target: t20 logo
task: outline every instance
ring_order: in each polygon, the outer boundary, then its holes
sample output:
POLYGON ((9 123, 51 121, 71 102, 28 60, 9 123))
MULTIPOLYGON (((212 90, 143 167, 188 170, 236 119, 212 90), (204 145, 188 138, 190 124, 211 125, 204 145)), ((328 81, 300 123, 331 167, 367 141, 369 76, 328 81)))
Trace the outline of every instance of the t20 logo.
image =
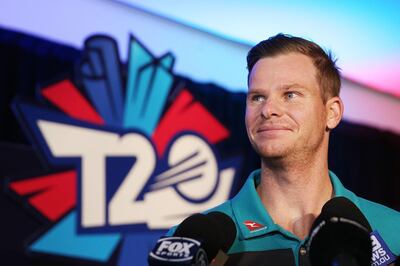
MULTIPOLYGON (((157 59, 132 36, 130 41, 126 75, 120 63, 115 41, 107 36, 96 35, 89 38, 85 43, 85 50, 75 83, 68 79, 61 80, 41 89, 39 93, 41 102, 32 103, 16 99, 14 109, 21 123, 27 130, 32 141, 51 165, 70 169, 66 171, 10 183, 10 188, 20 195, 31 195, 29 203, 47 218, 55 223, 53 228, 30 244, 29 249, 35 252, 48 253, 101 261, 107 261, 119 243, 123 243, 122 252, 131 250, 127 237, 139 232, 155 232, 167 229, 192 213, 210 208, 228 199, 236 170, 232 161, 221 161, 214 145, 229 137, 230 133, 200 102, 196 101, 188 90, 173 88, 174 78, 172 71, 174 59, 170 53, 157 59)), ((124 265, 124 259, 119 259, 119 265, 124 265)))

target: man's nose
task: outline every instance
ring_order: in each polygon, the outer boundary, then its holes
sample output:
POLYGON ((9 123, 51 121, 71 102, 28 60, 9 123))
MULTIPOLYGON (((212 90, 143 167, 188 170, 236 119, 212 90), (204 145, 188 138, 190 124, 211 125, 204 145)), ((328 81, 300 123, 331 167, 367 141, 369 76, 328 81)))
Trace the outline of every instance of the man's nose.
POLYGON ((268 119, 274 116, 281 116, 282 112, 282 107, 277 99, 272 98, 268 98, 264 103, 262 107, 261 114, 264 118, 268 119))

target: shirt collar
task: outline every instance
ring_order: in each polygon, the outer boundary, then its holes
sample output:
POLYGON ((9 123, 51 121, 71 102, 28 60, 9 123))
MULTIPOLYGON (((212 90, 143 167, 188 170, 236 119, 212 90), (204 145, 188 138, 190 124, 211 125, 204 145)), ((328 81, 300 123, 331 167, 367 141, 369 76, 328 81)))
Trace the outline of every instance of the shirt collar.
POLYGON ((241 236, 246 239, 266 234, 267 233, 278 229, 277 225, 274 222, 262 203, 260 198, 256 191, 256 187, 260 181, 261 175, 260 176, 261 170, 259 169, 252 172, 240 191, 231 201, 233 213, 235 217, 241 236), (250 223, 252 222, 258 224, 252 228, 250 223))
MULTIPOLYGON (((256 190, 256 187, 260 181, 261 175, 261 170, 259 169, 252 172, 238 194, 231 200, 232 210, 242 237, 246 239, 264 235, 273 231, 277 231, 281 228, 274 223, 268 212, 264 207, 256 190)), ((355 194, 344 187, 337 176, 333 172, 329 171, 329 175, 333 186, 334 193, 334 197, 342 196, 347 198, 358 206, 358 200, 355 194)))
POLYGON ((360 209, 358 197, 352 192, 344 187, 338 177, 331 171, 329 171, 329 175, 333 186, 334 193, 334 197, 345 197, 347 198, 351 201, 360 209))

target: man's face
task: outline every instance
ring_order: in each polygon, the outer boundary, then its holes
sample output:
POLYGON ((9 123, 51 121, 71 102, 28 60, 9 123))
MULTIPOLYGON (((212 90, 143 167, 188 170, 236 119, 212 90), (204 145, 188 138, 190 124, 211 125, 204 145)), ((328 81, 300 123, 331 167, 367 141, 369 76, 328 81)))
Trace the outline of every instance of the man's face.
POLYGON ((247 97, 247 102, 245 122, 249 139, 256 151, 262 158, 281 158, 291 155, 303 155, 314 152, 322 145, 327 124, 327 113, 316 78, 316 70, 310 58, 297 52, 271 57, 261 58, 254 66, 249 77, 249 89, 247 97))

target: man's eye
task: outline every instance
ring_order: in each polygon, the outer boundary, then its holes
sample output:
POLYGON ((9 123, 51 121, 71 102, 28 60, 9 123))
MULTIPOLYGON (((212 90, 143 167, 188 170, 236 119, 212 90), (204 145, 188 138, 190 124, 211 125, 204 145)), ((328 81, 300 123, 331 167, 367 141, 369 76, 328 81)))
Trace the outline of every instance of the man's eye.
POLYGON ((293 99, 297 97, 299 95, 295 92, 287 92, 286 94, 285 92, 285 97, 288 99, 293 99))
POLYGON ((252 101, 255 102, 260 102, 264 100, 264 96, 260 95, 255 95, 252 97, 252 101))

